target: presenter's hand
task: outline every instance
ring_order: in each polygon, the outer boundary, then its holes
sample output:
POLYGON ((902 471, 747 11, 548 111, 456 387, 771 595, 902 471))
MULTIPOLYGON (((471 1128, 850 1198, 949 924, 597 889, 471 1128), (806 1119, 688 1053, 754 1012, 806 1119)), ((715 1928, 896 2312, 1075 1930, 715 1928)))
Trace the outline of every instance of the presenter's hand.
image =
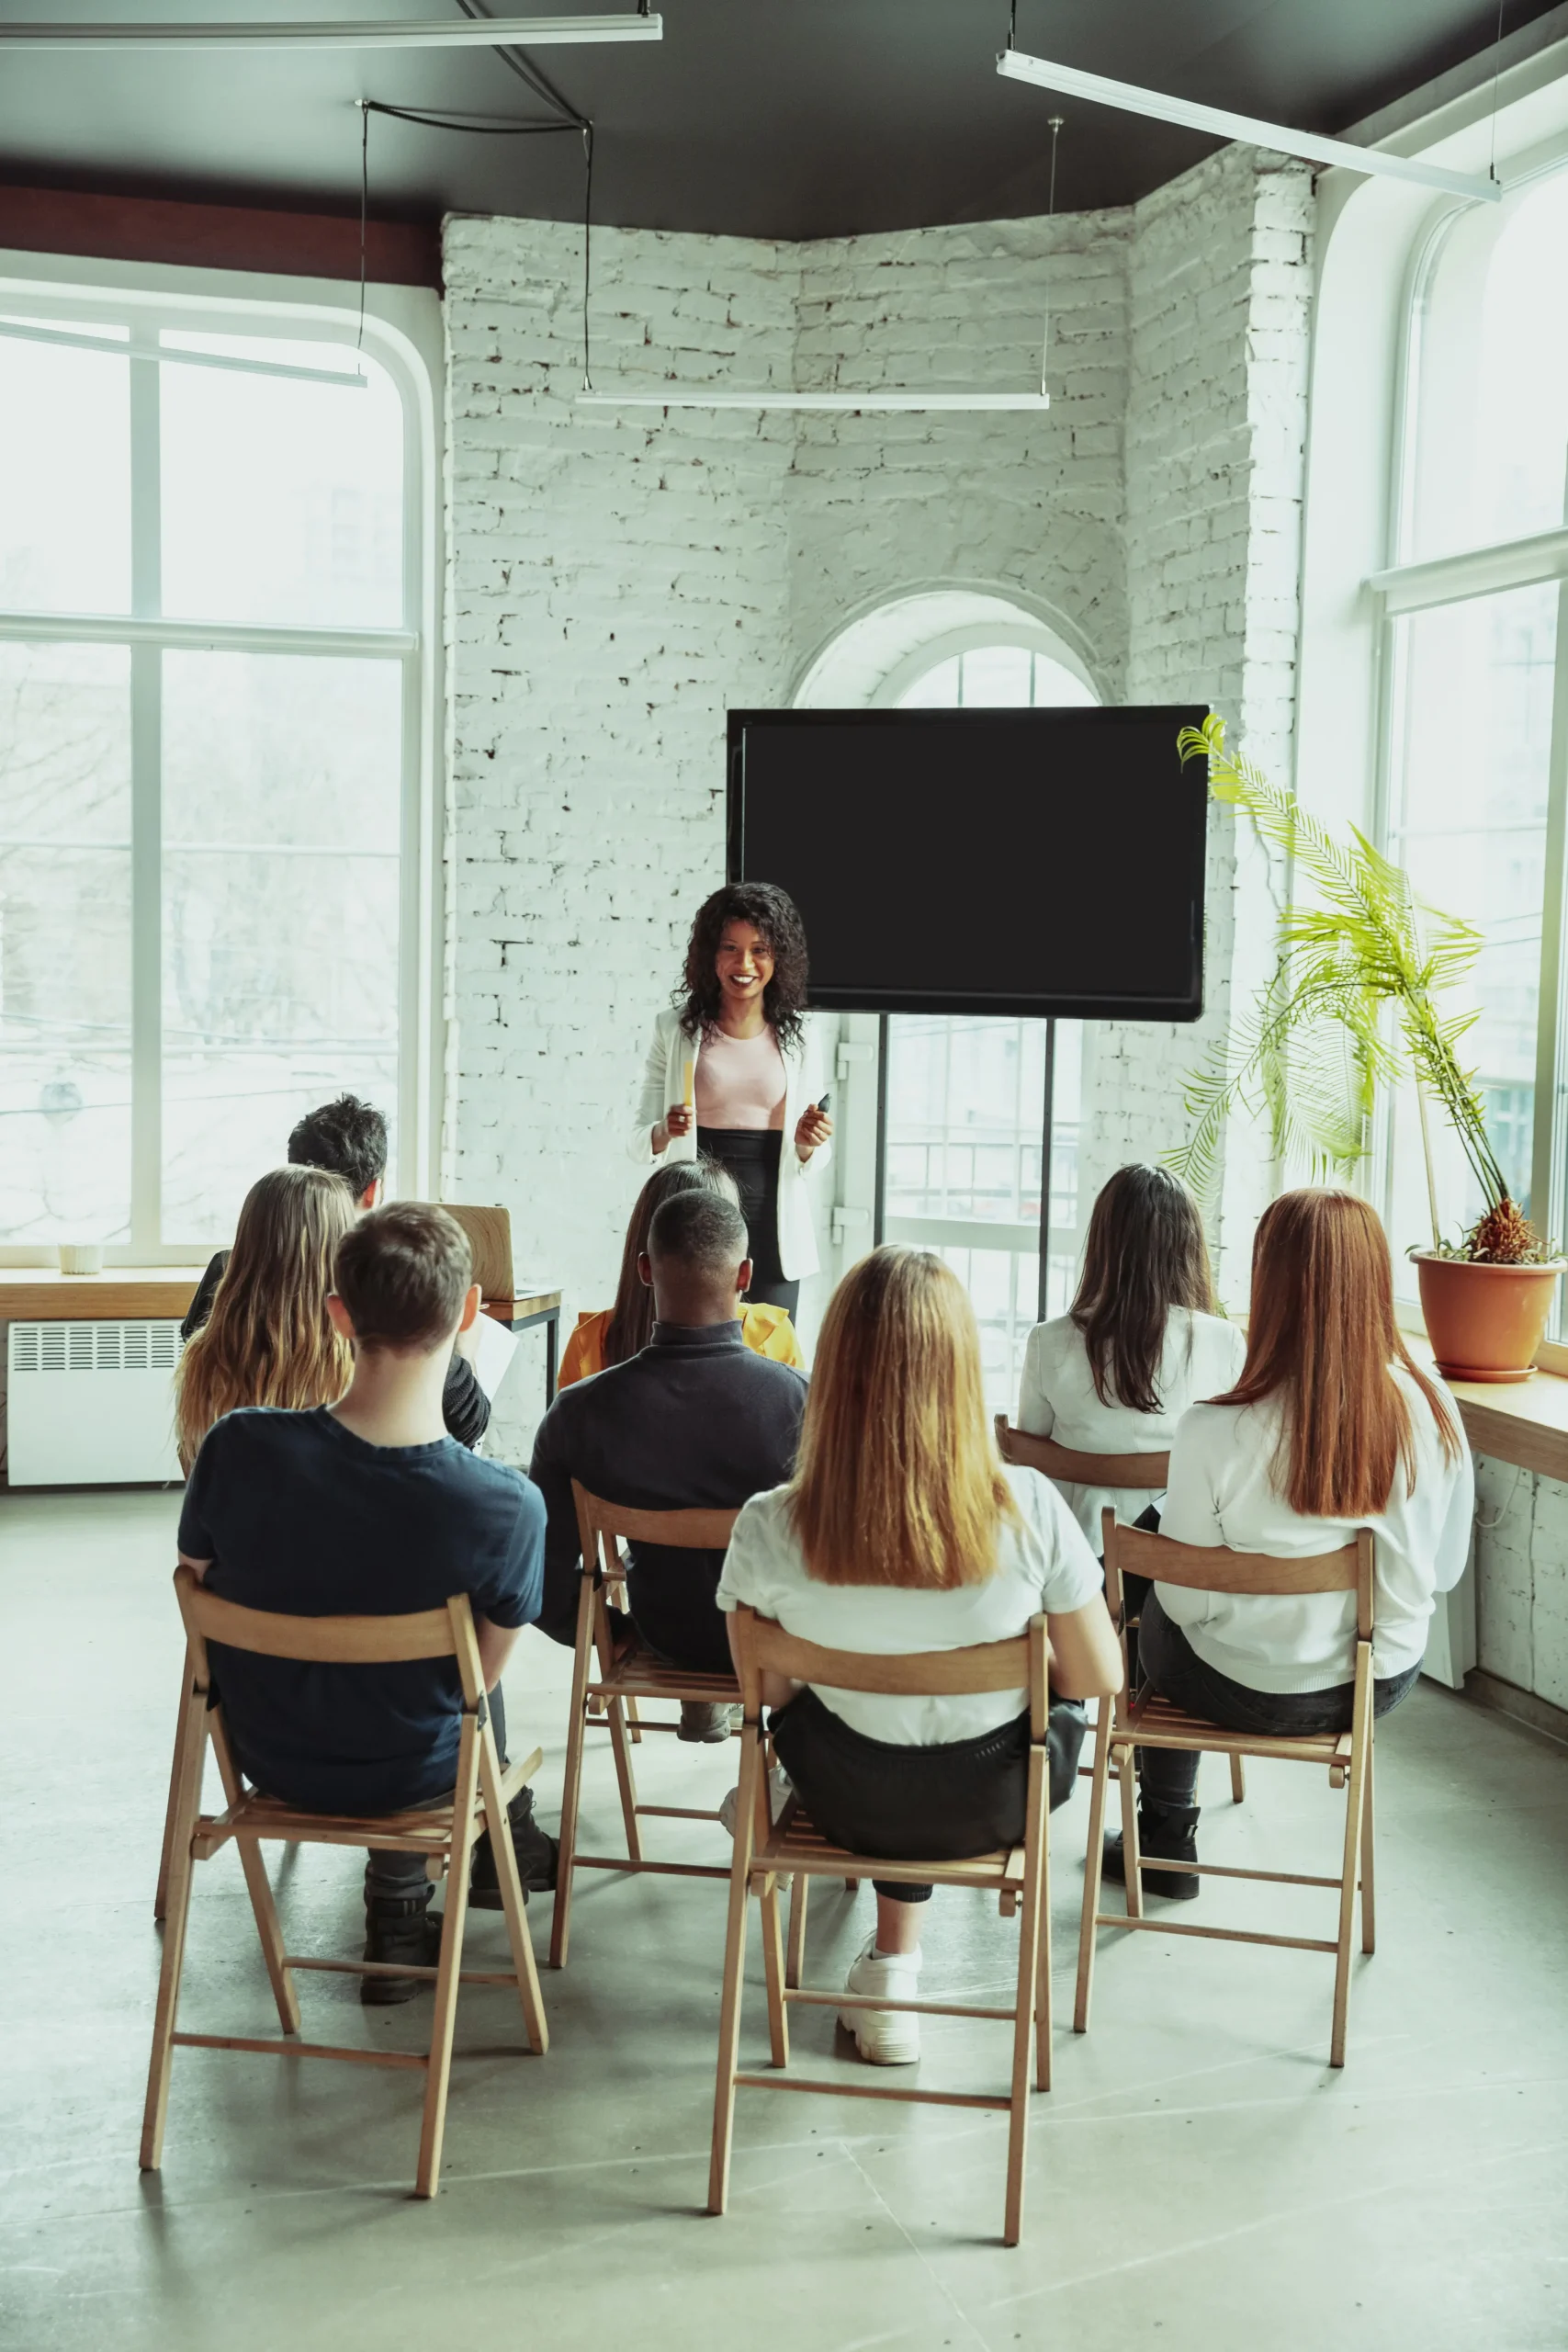
POLYGON ((819 1146, 827 1142, 833 1133, 832 1118, 814 1104, 807 1107, 797 1125, 795 1139, 797 1158, 804 1165, 819 1146))
POLYGON ((694 1109, 683 1104, 675 1104, 669 1109, 664 1119, 653 1133, 653 1147, 656 1154, 663 1151, 671 1138, 684 1136, 694 1131, 695 1123, 694 1109))

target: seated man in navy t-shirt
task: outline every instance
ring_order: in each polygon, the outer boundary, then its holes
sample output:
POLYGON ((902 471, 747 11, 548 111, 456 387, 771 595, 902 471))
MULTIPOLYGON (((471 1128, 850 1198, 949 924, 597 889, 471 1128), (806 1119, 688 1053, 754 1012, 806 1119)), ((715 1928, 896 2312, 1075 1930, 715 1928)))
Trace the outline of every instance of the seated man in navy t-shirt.
MULTIPOLYGON (((204 1440, 187 1486, 178 1534, 179 1555, 219 1596, 253 1608, 302 1615, 398 1614, 437 1608, 458 1590, 469 1594, 499 1750, 506 1749, 499 1676, 520 1630, 539 1614, 546 1511, 536 1490, 520 1473, 475 1456, 445 1431, 441 1394, 456 1339, 479 1311, 467 1238, 442 1209, 400 1203, 371 1213, 340 1243, 328 1313, 354 1350, 353 1381, 337 1405, 302 1411, 246 1408, 222 1417, 204 1440)), ((305 1809, 374 1815, 440 1800, 455 1784, 462 1700, 454 1659, 343 1667, 268 1658, 212 1645, 212 1665, 238 1766, 263 1792, 305 1809)), ((368 1959, 429 1965, 439 1941, 422 1855, 372 1851, 366 1876, 368 1959)), ((525 1884, 553 1886, 555 1843, 534 1823, 532 1792, 524 1788, 511 1804, 513 1835, 525 1884)), ((373 2005, 406 1999, 422 1987, 416 1977, 362 1977, 361 1999, 373 2005)), ((494 1860, 482 1839, 475 1857, 471 1901, 500 1907, 494 1860)))

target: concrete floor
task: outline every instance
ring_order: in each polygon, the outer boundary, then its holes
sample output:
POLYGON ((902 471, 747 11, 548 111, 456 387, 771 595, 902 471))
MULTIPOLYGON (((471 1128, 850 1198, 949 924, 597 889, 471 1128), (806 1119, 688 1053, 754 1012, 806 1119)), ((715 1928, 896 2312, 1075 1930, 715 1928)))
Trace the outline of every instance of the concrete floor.
MULTIPOLYGON (((401 2350, 430 2346, 766 2343, 770 2352, 917 2352, 1059 2342, 1247 2352, 1264 2343, 1519 2352, 1568 2344, 1568 1750, 1425 1684, 1380 1737, 1380 1953, 1357 1972, 1348 2068, 1326 2068, 1331 1963, 1316 1956, 1145 1937, 1106 1940, 1091 2035, 1057 2034, 1055 2091, 1035 2103, 1025 2244, 998 2246, 1005 2117, 740 2092, 731 2213, 704 2217, 725 1890, 717 1883, 589 1879, 579 1893, 570 1971, 543 1978, 554 2041, 545 2061, 518 2056, 520 2018, 509 1994, 476 1987, 460 2011, 441 2198, 411 2201, 419 2086, 407 2074, 197 2051, 177 2053, 163 2175, 141 2177, 135 2157, 160 1940, 150 1912, 180 1657, 171 1593, 175 1498, 142 1492, 0 1497, 0 1582, 9 1696, 3 1721, 8 1937, 0 2342, 24 2352, 401 2350)), ((276 2030, 232 1849, 197 1871, 183 2022, 205 2030, 276 2030)), ((1213 1764, 1205 1853, 1310 1869, 1333 1866, 1340 1813, 1314 1775, 1262 1765, 1236 1813, 1213 1764)), ((976 1900, 950 1894, 931 1905, 926 1988, 992 2000, 1010 1987, 1014 1930, 976 1900)), ((277 1865, 286 1928, 294 1949, 357 1950, 358 1863, 318 1849, 277 1865)), ((506 1685, 514 1741, 546 1745, 542 1812, 555 1817, 564 1730, 564 1654, 528 1635, 506 1685)), ((429 2007, 364 2014, 353 1979, 304 1980, 308 2033, 412 2047, 429 2007)), ((927 2020, 926 2084, 1002 2084, 1005 2027, 927 2020)), ((1081 1799, 1055 1825, 1057 2014, 1068 2020, 1086 1808, 1081 1799)), ((835 1984, 871 1919, 871 1892, 818 1895, 808 1976, 835 1984)), ((1202 1910, 1323 1933, 1326 1894, 1215 1885, 1202 1910)), ((723 1788, 734 1757, 645 1742, 646 1793, 723 1788)), ((795 2013, 797 2064, 853 2072, 825 2010, 795 2013)), ((601 1742, 590 1755, 589 1818, 611 1834, 611 1770, 601 1742)), ((765 2062, 756 1936, 743 2050, 765 2062)), ((479 1917, 476 1951, 502 1950, 499 1919, 479 1917)), ((722 1834, 669 1823, 694 1853, 722 1834)), ((550 1903, 531 1913, 542 1957, 550 1903)))

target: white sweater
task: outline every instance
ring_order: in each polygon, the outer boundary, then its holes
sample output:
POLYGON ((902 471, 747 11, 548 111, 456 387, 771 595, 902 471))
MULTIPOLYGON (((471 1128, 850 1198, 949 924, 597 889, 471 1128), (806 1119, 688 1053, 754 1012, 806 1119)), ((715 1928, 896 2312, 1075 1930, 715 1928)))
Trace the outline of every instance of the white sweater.
MULTIPOLYGON (((1193 1402, 1223 1394, 1236 1384, 1246 1358, 1246 1337, 1238 1327, 1216 1317, 1174 1306, 1168 1314, 1164 1351, 1155 1386, 1162 1406, 1156 1413, 1140 1412, 1115 1402, 1102 1404, 1096 1392, 1082 1334, 1068 1315, 1034 1327, 1027 1341, 1016 1426, 1029 1434, 1051 1437, 1066 1448, 1097 1453, 1157 1453, 1170 1448, 1177 1421, 1193 1402)), ((1106 1488, 1063 1481, 1059 1488, 1097 1555, 1101 1550, 1100 1510, 1111 1506, 1123 1521, 1134 1522, 1157 1497, 1147 1490, 1106 1488)))
MULTIPOLYGON (((1444 1456, 1434 1414, 1407 1371, 1395 1364, 1390 1372, 1410 1404, 1416 1455, 1413 1483, 1399 1466, 1386 1510, 1355 1521, 1306 1518, 1292 1511, 1276 1490, 1271 1473, 1281 1435, 1281 1406, 1273 1398, 1253 1407, 1195 1405, 1182 1418, 1176 1431, 1160 1532, 1184 1544, 1301 1557, 1340 1549, 1365 1525, 1376 1537, 1373 1663, 1377 1679, 1392 1678, 1421 1663, 1436 1595, 1455 1586, 1466 1564, 1473 1510, 1473 1466, 1456 1408, 1450 1408, 1461 1446, 1457 1461, 1444 1456)), ((1160 1583, 1156 1588, 1164 1611, 1204 1662, 1250 1689, 1276 1692, 1309 1692, 1348 1684, 1354 1678, 1355 1599, 1354 1593, 1271 1597, 1223 1595, 1160 1583)))
MULTIPOLYGON (((997 1566, 986 1582, 943 1590, 828 1584, 811 1577, 791 1521, 786 1487, 750 1498, 736 1521, 716 1598, 724 1611, 743 1602, 781 1623, 788 1634, 821 1645, 869 1656, 942 1651, 1018 1637, 1035 1614, 1065 1615, 1088 1606, 1103 1587, 1100 1569, 1052 1483, 1029 1467, 1008 1467, 1006 1474, 1019 1509, 1021 1524, 999 1529, 997 1566)), ((1016 1719, 1028 1706, 1027 1690, 908 1698, 819 1687, 818 1696, 856 1732, 890 1745, 940 1745, 980 1736, 1016 1719)))

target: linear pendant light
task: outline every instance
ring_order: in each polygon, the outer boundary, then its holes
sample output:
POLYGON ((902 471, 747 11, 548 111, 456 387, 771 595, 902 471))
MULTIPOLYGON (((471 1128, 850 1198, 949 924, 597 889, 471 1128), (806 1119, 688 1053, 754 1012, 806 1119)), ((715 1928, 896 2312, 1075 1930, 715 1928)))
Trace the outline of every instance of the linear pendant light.
POLYGON ((1247 142, 1325 165, 1341 165, 1365 175, 1393 178, 1477 200, 1497 202, 1504 190, 1497 180, 1452 171, 1421 161, 1282 126, 1066 66, 1009 48, 998 55, 998 74, 1044 89, 1229 140, 1247 142))
POLYGON ((277 20, 220 23, 127 21, 59 24, 38 19, 0 23, 0 47, 48 50, 118 49, 141 47, 340 50, 523 47, 657 41, 662 39, 662 17, 637 12, 579 17, 431 19, 277 20))
POLYGON ((35 327, 0 319, 0 338, 85 350, 134 361, 192 366, 367 390, 368 380, 362 373, 353 374, 342 369, 323 369, 162 345, 138 345, 103 336, 35 327))
POLYGON ((630 392, 580 391, 575 403, 579 407, 815 412, 1041 412, 1050 407, 1049 392, 977 392, 882 390, 802 392, 760 389, 751 392, 669 390, 630 392))

